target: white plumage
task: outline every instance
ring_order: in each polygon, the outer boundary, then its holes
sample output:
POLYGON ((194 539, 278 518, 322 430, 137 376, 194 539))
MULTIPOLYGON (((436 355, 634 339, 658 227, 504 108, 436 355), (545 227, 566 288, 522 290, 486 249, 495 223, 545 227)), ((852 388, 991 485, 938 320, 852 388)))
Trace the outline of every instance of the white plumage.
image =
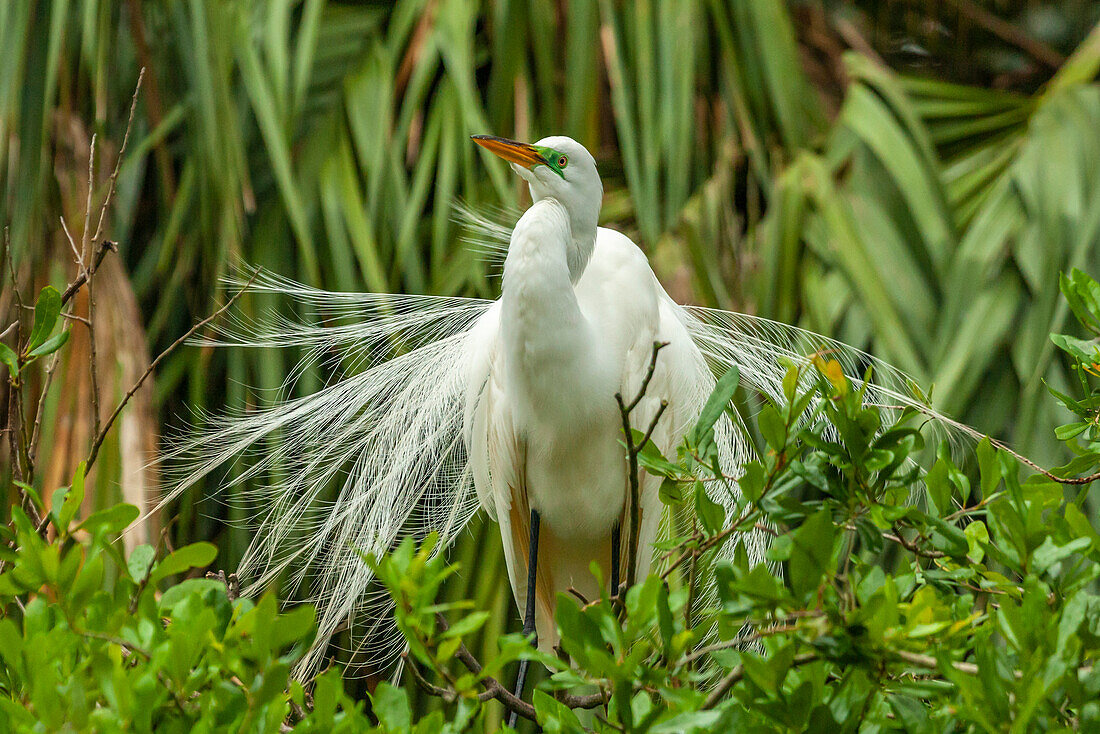
MULTIPOLYGON (((867 391, 868 402, 929 410, 910 394, 905 376, 861 352, 799 329, 739 314, 677 305, 665 294, 642 252, 623 234, 596 226, 602 189, 590 154, 569 138, 547 138, 514 154, 513 168, 530 183, 534 203, 511 231, 500 300, 323 292, 262 272, 251 289, 290 297, 309 308, 315 322, 232 322, 206 343, 227 346, 306 348, 309 362, 323 362, 348 376, 305 397, 284 399, 257 411, 212 417, 177 440, 166 457, 175 478, 162 504, 219 467, 234 461, 239 468, 227 482, 247 487, 256 530, 240 571, 256 590, 287 573, 292 584, 309 582, 319 611, 318 641, 297 671, 304 676, 321 662, 327 642, 344 622, 369 643, 376 662, 391 660, 401 649, 400 637, 377 633, 390 607, 359 553, 383 554, 403 537, 438 532, 446 549, 480 506, 498 521, 516 604, 525 610, 530 509, 541 515, 535 618, 541 647, 556 641, 551 616, 557 593, 572 586, 590 598, 598 595, 588 564, 598 562, 609 579, 611 530, 627 513, 627 474, 616 391, 629 398, 639 390, 655 341, 666 342, 646 397, 632 415, 634 427, 645 429, 662 399, 669 402, 653 438, 660 449, 670 455, 714 388, 714 375, 737 365, 743 386, 781 400, 782 358, 797 360, 826 347, 856 381, 873 364, 876 382, 867 391)), ((662 512, 655 478, 642 474, 639 574, 648 572, 662 512)), ((723 416, 715 428, 722 465, 731 476, 752 456, 752 446, 739 427, 723 416)), ((752 561, 763 559, 764 538, 752 533, 742 539, 752 561)), ((707 491, 730 510, 738 500, 720 482, 707 491)), ((476 218, 471 224, 492 242, 508 232, 476 218)))

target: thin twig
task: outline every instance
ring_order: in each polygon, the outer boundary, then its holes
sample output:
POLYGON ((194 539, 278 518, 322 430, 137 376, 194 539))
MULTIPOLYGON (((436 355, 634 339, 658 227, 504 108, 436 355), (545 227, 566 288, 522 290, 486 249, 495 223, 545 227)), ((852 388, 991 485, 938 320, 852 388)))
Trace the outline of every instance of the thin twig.
POLYGON ((581 604, 587 606, 590 602, 582 593, 573 586, 569 586, 566 591, 575 597, 579 600, 581 604))
POLYGON ((638 547, 640 528, 640 483, 638 457, 652 433, 661 415, 667 407, 667 402, 663 401, 648 429, 641 444, 635 445, 630 419, 630 415, 645 395, 654 374, 659 353, 669 342, 654 342, 649 365, 638 392, 629 404, 625 404, 621 392, 614 395, 619 408, 627 451, 629 488, 630 492, 630 524, 628 534, 626 588, 632 587, 636 583, 638 547))
MULTIPOLYGON (((17 481, 22 481, 24 476, 21 460, 21 452, 19 446, 18 411, 16 407, 20 399, 18 383, 14 377, 9 376, 8 407, 8 424, 7 430, 9 441, 9 449, 12 459, 12 477, 17 481)), ((27 506, 30 499, 24 495, 22 505, 27 506)))
MULTIPOLYGON (((78 315, 62 311, 57 315, 61 318, 67 320, 86 324, 88 323, 88 319, 78 315)), ((28 304, 23 304, 23 310, 33 312, 36 308, 28 304)))
POLYGON ((88 267, 90 241, 89 236, 89 227, 94 186, 94 168, 96 141, 96 134, 93 133, 90 144, 88 168, 88 187, 83 230, 81 240, 79 268, 84 272, 88 297, 88 323, 90 388, 92 407, 92 436, 98 436, 101 430, 100 397, 98 374, 98 363, 95 328, 95 300, 93 284, 95 270, 88 267))
POLYGON ((662 400, 641 442, 638 448, 641 450, 648 444, 651 439, 660 418, 668 407, 668 400, 662 400))
POLYGON ((1069 478, 1059 477, 1035 463, 1031 460, 997 441, 995 445, 1013 455, 1016 459, 1055 482, 1066 485, 1084 485, 1100 479, 1100 471, 1083 477, 1075 477, 1069 478))
MULTIPOLYGON (((483 666, 461 641, 454 655, 470 672, 479 677, 479 681, 489 695, 481 700, 493 698, 501 702, 507 709, 533 721, 536 720, 534 707, 515 696, 491 676, 483 675, 483 666)), ((602 690, 596 694, 582 695, 563 694, 558 696, 558 700, 571 709, 581 708, 590 709, 604 704, 610 699, 610 694, 602 690)), ((443 614, 437 612, 436 617, 437 624, 445 633, 449 628, 449 624, 443 614)))
POLYGON ((438 697, 449 703, 453 703, 458 697, 458 693, 452 688, 448 687, 446 688, 434 685, 425 678, 420 671, 418 666, 413 658, 405 651, 401 656, 405 666, 411 673, 417 685, 424 691, 430 695, 438 697))
POLYGON ((114 168, 108 180, 108 189, 101 206, 97 226, 91 241, 98 241, 102 233, 107 211, 114 194, 120 169, 132 130, 132 126, 135 114, 138 96, 141 88, 145 73, 145 68, 141 67, 139 74, 132 96, 128 119, 122 143, 118 152, 114 168))
MULTIPOLYGON (((29 460, 27 452, 28 445, 24 418, 22 384, 22 375, 9 373, 8 435, 12 460, 12 474, 14 479, 21 481, 29 479, 29 460)), ((4 233, 5 256, 11 280, 13 297, 16 307, 16 318, 12 325, 15 329, 15 352, 20 355, 22 351, 20 328, 23 321, 19 317, 24 305, 20 295, 18 278, 14 265, 9 229, 5 226, 4 233)), ((37 518, 37 510, 29 497, 20 489, 23 505, 32 520, 37 518)), ((16 364, 21 364, 23 359, 19 358, 16 364)))
MULTIPOLYGON (((121 165, 131 132, 139 92, 144 74, 144 67, 140 72, 132 97, 124 138, 117 154, 114 168, 108 179, 108 188, 100 206, 95 232, 89 236, 89 227, 95 178, 94 171, 96 135, 91 138, 88 169, 88 189, 84 225, 82 233, 80 266, 85 275, 88 298, 88 309, 89 363, 91 386, 93 436, 100 442, 102 434, 97 350, 95 328, 95 313, 96 303, 93 282, 100 260, 95 253, 88 253, 92 243, 100 240, 108 210, 112 201, 121 165), (95 260, 88 267, 89 255, 95 260)), ((98 451, 97 444, 89 455, 92 459, 98 451)))
POLYGON ((201 329, 227 311, 250 286, 259 274, 258 269, 249 279, 223 306, 206 318, 196 324, 157 356, 125 395, 104 424, 101 431, 97 434, 86 461, 86 470, 90 469, 94 463, 101 445, 106 435, 121 412, 146 379, 156 368, 163 359, 170 354, 179 346, 201 329))
POLYGON ((4 229, 5 250, 5 254, 12 284, 12 290, 14 301, 21 309, 23 305, 19 288, 18 278, 15 270, 12 249, 10 239, 10 233, 9 229, 6 225, 4 229))
MULTIPOLYGON (((87 274, 81 269, 77 276, 66 288, 62 295, 61 301, 64 306, 71 299, 85 283, 87 279, 87 274)), ((93 267, 93 271, 97 269, 108 252, 118 252, 118 243, 110 240, 103 240, 98 246, 93 267)), ((62 223, 64 226, 64 221, 62 218, 62 223)))
POLYGON ((657 356, 661 349, 669 345, 669 342, 654 342, 652 350, 650 362, 638 392, 633 401, 625 408, 628 413, 634 409, 645 395, 647 391, 654 374, 657 360, 657 356))
POLYGON ((145 649, 140 646, 118 637, 104 633, 88 630, 73 629, 81 636, 98 639, 112 643, 136 653, 149 660, 152 656, 151 652, 145 649))
MULTIPOLYGON (((689 667, 695 662, 714 652, 746 646, 765 638, 780 634, 798 631, 799 627, 796 623, 789 621, 777 620, 775 624, 752 634, 727 640, 696 649, 681 660, 678 665, 689 667)), ((825 616, 825 612, 818 610, 805 610, 800 614, 790 614, 786 619, 818 618, 825 616)))
MULTIPOLYGON (((898 534, 882 533, 883 537, 899 544, 911 553, 931 559, 935 559, 947 557, 947 554, 940 551, 926 549, 922 548, 914 542, 904 539, 899 532, 898 534)), ((856 530, 853 526, 852 530, 856 530)))
MULTIPOLYGON (((480 663, 466 647, 464 643, 460 642, 454 656, 472 673, 480 678, 479 682, 490 696, 501 702, 508 710, 533 721, 537 720, 534 706, 517 697, 500 684, 494 677, 482 674, 483 669, 480 663)), ((444 632, 450 627, 442 613, 437 613, 436 618, 439 625, 444 632)))
POLYGON ((60 223, 74 257, 74 262, 78 265, 78 269, 82 275, 83 274, 82 261, 83 259, 80 251, 76 244, 72 235, 68 228, 67 223, 64 216, 62 214, 59 218, 60 223))
POLYGON ((207 579, 220 581, 225 585, 226 589, 227 597, 230 602, 236 601, 240 596, 240 581, 235 573, 226 574, 224 570, 219 570, 217 573, 207 572, 205 576, 207 579))

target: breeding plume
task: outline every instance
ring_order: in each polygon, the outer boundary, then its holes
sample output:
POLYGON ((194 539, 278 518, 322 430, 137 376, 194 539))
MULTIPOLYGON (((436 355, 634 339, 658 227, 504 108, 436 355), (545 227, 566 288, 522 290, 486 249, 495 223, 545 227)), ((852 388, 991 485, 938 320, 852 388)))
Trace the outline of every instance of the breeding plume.
MULTIPOLYGON (((446 548, 479 508, 497 521, 517 608, 545 650, 557 642, 551 615, 557 594, 572 586, 591 599, 599 594, 589 564, 598 563, 605 579, 620 578, 628 560, 625 533, 630 495, 617 393, 630 397, 639 392, 656 342, 663 342, 648 389, 630 419, 643 430, 667 401, 652 438, 661 450, 672 455, 723 371, 739 367, 742 386, 782 400, 783 358, 799 361, 826 347, 854 379, 873 364, 875 381, 865 392, 868 402, 926 410, 907 390, 904 376, 856 350, 792 327, 733 313, 678 305, 663 290, 641 250, 624 234, 598 226, 602 188, 595 161, 585 148, 568 137, 549 137, 529 145, 490 136, 474 136, 477 144, 506 160, 529 185, 533 203, 509 232, 470 215, 483 239, 508 240, 501 295, 497 301, 415 295, 329 293, 261 273, 250 287, 303 303, 310 312, 301 324, 275 318, 226 326, 209 344, 306 349, 308 362, 324 362, 342 377, 306 397, 286 397, 263 409, 211 418, 172 448, 168 462, 179 471, 173 495, 219 467, 234 466, 226 483, 246 486, 256 530, 240 571, 256 590, 285 575, 293 583, 309 583, 319 611, 319 640, 298 671, 304 675, 319 663, 332 633, 347 623, 380 662, 400 652, 401 638, 382 633, 389 609, 360 553, 382 554, 403 538, 437 532, 446 548)), ((637 572, 648 572, 662 516, 657 480, 642 473, 637 572)), ((731 476, 753 453, 742 429, 724 416, 715 427, 721 462, 731 476)), ((717 482, 707 492, 729 510, 737 501, 734 491, 717 482)), ((763 558, 763 538, 744 537, 750 559, 763 558)))

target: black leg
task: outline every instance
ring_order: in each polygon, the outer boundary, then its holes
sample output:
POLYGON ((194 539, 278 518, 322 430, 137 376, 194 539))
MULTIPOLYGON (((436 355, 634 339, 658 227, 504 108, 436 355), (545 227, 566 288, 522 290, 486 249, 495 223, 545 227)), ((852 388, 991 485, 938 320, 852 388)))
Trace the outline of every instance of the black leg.
POLYGON ((620 526, 617 521, 612 531, 611 548, 611 595, 613 596, 617 594, 619 590, 620 560, 620 526))
MULTIPOLYGON (((540 517, 536 510, 531 510, 526 607, 524 617, 523 634, 532 639, 532 645, 537 647, 537 635, 535 631, 535 603, 537 559, 540 517)), ((515 686, 514 695, 518 698, 522 698, 530 661, 521 659, 515 686)), ((519 714, 513 711, 508 714, 508 727, 515 728, 519 714)))

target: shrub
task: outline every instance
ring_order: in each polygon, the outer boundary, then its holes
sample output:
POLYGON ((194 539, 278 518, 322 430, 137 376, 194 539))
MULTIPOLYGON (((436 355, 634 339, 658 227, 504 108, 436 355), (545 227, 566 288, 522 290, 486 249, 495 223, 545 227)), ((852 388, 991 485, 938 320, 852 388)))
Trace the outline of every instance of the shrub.
MULTIPOLYGON (((117 538, 138 510, 123 504, 79 518, 84 471, 55 493, 49 511, 33 488, 22 487, 31 511, 13 507, 11 525, 0 530, 0 730, 193 731, 464 731, 485 726, 493 699, 551 731, 966 731, 1092 730, 1100 725, 1100 595, 1100 539, 1085 500, 1100 463, 1100 350, 1095 341, 1054 334, 1051 340, 1075 362, 1082 394, 1052 394, 1075 418, 1057 431, 1074 456, 1064 467, 1020 478, 1020 457, 984 438, 961 467, 944 444, 926 461, 919 412, 900 413, 865 403, 859 384, 847 380, 826 353, 788 366, 783 404, 765 403, 753 422, 766 444, 739 479, 744 501, 730 517, 706 496, 708 483, 724 481, 714 459, 711 427, 737 383, 729 374, 674 458, 645 444, 636 456, 646 471, 663 476, 662 499, 669 504, 691 503, 697 522, 662 546, 663 569, 617 595, 582 602, 565 594, 557 602, 561 656, 539 654, 519 634, 501 637, 496 655, 477 661, 463 643, 489 616, 466 603, 438 605, 437 590, 454 569, 428 539, 419 548, 407 541, 386 558, 369 560, 396 602, 397 625, 408 642, 404 680, 446 700, 448 710, 415 720, 404 688, 381 683, 367 706, 346 696, 338 670, 328 669, 306 687, 290 678, 291 667, 313 640, 313 610, 305 605, 281 613, 273 596, 238 600, 223 579, 189 578, 160 590, 166 581, 212 563, 215 548, 199 542, 157 558, 149 545, 122 556, 117 538), (767 561, 753 565, 741 551, 732 563, 711 562, 718 546, 760 529, 773 535, 767 561), (510 666, 522 657, 537 660, 552 671, 525 703, 508 694, 510 666), (700 594, 700 578, 712 575, 718 596, 700 594)), ((1061 280, 1064 294, 1086 333, 1100 337, 1100 284, 1077 270, 1061 280)))
MULTIPOLYGON (((705 423, 689 434, 675 462, 645 446, 641 464, 666 478, 662 497, 667 503, 694 502, 698 522, 694 530, 663 547, 671 561, 662 576, 651 576, 618 598, 602 598, 583 605, 569 595, 559 597, 556 617, 567 662, 538 655, 507 637, 480 674, 452 659, 462 637, 484 619, 476 612, 445 628, 429 593, 452 568, 425 548, 402 547, 378 567, 398 606, 398 624, 410 642, 415 678, 423 688, 466 705, 497 691, 495 679, 509 662, 525 655, 541 659, 554 673, 533 695, 533 711, 511 704, 549 731, 580 731, 582 722, 570 705, 606 700, 606 712, 586 722, 600 731, 974 731, 1091 730, 1100 725, 1100 595, 1100 536, 1086 514, 1087 489, 1100 462, 1100 431, 1098 427, 1100 351, 1095 342, 1055 334, 1052 341, 1074 359, 1085 398, 1054 395, 1077 419, 1058 430, 1075 457, 1061 469, 1020 478, 1020 458, 984 439, 975 446, 969 474, 955 463, 946 444, 939 446, 926 472, 917 466, 924 442, 912 411, 887 422, 883 408, 865 404, 860 390, 822 353, 805 365, 788 365, 784 404, 765 404, 754 421, 767 444, 740 479, 745 501, 733 518, 707 499, 703 486, 718 479, 705 423), (714 547, 757 527, 774 534, 767 562, 751 565, 744 553, 714 569, 718 598, 713 604, 698 600, 696 580, 714 547)), ((1100 285, 1077 270, 1061 284, 1074 313, 1089 332, 1100 335, 1100 285)))

